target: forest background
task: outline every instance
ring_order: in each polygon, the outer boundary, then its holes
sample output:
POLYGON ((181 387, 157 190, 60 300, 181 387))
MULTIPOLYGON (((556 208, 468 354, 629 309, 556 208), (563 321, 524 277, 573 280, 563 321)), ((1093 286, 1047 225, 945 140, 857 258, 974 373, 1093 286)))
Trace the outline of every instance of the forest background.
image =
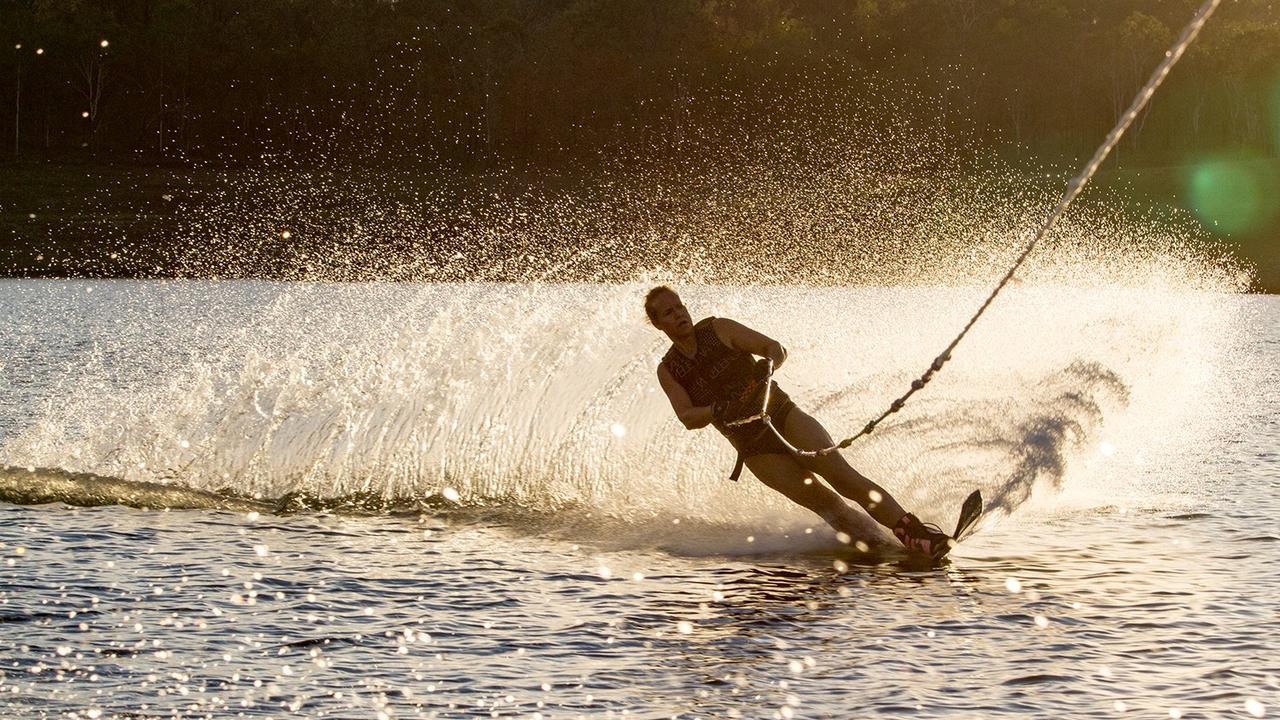
MULTIPOLYGON (((166 276, 192 273, 167 261, 165 246, 192 229, 178 217, 228 187, 228 177, 272 167, 330 174, 330 179, 393 171, 420 184, 451 187, 455 198, 522 183, 589 184, 602 166, 619 158, 642 158, 650 173, 667 157, 721 164, 717 149, 837 133, 843 123, 886 130, 915 127, 951 141, 975 167, 997 160, 1036 176, 1049 166, 1057 185, 1093 151, 1200 3, 1189 0, 0 0, 0 136, 5 157, 0 171, 0 275, 166 276)), ((1258 289, 1280 291, 1280 4, 1271 0, 1227 1, 1117 151, 1100 180, 1143 203, 1185 209, 1257 267, 1258 289), (1207 182, 1219 191, 1195 194, 1207 182)), ((204 269, 213 274, 279 276, 262 262, 204 269)))

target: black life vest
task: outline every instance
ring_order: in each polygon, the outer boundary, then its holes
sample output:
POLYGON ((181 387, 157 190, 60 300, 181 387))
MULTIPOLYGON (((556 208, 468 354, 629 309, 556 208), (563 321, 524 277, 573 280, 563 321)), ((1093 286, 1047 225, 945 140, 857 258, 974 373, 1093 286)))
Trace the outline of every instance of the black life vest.
MULTIPOLYGON (((691 358, 672 345, 661 361, 673 377, 684 389, 695 406, 709 406, 722 399, 740 399, 751 407, 762 400, 763 384, 757 376, 756 357, 749 353, 731 348, 721 341, 713 327, 713 316, 699 321, 694 328, 697 349, 691 358)), ((713 425, 738 449, 769 430, 760 421, 739 426, 727 427, 717 421, 713 425)), ((770 394, 770 412, 791 400, 774 382, 770 394)))

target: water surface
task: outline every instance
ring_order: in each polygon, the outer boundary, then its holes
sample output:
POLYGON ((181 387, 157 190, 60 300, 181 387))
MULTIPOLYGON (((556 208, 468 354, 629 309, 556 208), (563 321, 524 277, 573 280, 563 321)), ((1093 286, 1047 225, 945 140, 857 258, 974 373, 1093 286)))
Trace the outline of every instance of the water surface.
MULTIPOLYGON (((1275 298, 1147 288, 1019 288, 994 308, 923 397, 848 455, 926 519, 947 523, 969 488, 983 488, 990 516, 943 568, 916 568, 887 548, 867 558, 841 546, 817 520, 774 497, 749 477, 729 483, 730 454, 714 436, 680 429, 651 377, 664 345, 643 322, 636 286, 422 286, 0 281, 0 517, 0 713, 12 717, 661 717, 1062 716, 1263 717, 1280 707, 1279 606, 1280 303, 1275 298)), ((734 316, 783 340, 793 354, 779 381, 835 431, 852 430, 903 389, 961 325, 982 288, 687 289, 694 313, 734 316)))

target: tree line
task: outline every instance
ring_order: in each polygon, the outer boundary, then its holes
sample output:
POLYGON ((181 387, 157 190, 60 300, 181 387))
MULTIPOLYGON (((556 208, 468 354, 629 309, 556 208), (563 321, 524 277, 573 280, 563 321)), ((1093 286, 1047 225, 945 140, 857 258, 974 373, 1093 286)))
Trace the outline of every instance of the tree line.
MULTIPOLYGON (((0 0, 0 37, 4 37, 0 124, 8 156, 185 163, 203 159, 248 163, 279 155, 323 161, 480 169, 519 163, 539 166, 574 163, 614 150, 660 151, 795 130, 818 133, 845 122, 889 126, 906 116, 970 143, 1062 155, 1087 155, 1123 109, 1198 5, 1196 0, 430 0, 0 0)), ((1272 0, 1241 0, 1223 6, 1127 141, 1126 150, 1159 161, 1187 148, 1247 147, 1274 156, 1280 143, 1280 5, 1272 0)))

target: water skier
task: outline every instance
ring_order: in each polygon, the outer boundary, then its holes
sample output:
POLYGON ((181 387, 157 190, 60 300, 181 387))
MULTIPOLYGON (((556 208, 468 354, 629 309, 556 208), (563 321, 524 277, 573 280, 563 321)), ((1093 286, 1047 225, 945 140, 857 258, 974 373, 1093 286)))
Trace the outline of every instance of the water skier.
MULTIPOLYGON (((780 343, 730 319, 710 317, 694 323, 675 290, 663 285, 648 291, 644 306, 651 323, 673 341, 656 371, 661 385, 681 423, 691 431, 713 424, 738 451, 739 463, 733 474, 735 480, 743 463, 763 483, 820 516, 838 532, 852 536, 858 522, 857 512, 843 498, 857 502, 871 517, 890 530, 908 550, 938 559, 949 549, 951 537, 906 512, 885 490, 850 466, 838 451, 812 458, 794 455, 761 420, 734 426, 731 422, 760 413, 770 359, 775 370, 785 362, 788 353, 780 343), (831 487, 816 481, 813 475, 821 476, 831 487)), ((802 449, 832 446, 832 438, 818 421, 797 407, 774 382, 771 386, 767 412, 775 428, 794 446, 802 449)))

